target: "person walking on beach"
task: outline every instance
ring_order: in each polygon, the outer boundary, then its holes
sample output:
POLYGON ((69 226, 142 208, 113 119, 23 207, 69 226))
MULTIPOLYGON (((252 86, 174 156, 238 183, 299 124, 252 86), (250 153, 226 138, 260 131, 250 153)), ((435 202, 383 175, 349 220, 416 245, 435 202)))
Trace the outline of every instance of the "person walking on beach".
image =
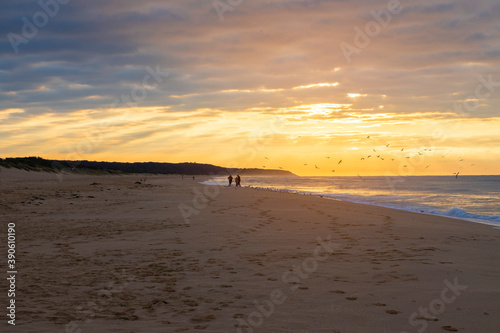
POLYGON ((241 183, 241 178, 238 174, 235 179, 235 186, 238 187, 238 186, 241 187, 240 181, 241 183))
POLYGON ((229 175, 228 180, 229 183, 228 186, 231 186, 233 178, 231 175, 229 175))

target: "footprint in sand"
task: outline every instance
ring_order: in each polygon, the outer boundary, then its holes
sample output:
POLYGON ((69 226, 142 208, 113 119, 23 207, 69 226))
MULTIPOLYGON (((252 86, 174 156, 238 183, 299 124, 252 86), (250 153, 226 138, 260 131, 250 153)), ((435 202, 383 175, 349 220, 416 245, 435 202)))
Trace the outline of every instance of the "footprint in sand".
POLYGON ((204 323, 212 321, 216 319, 217 318, 213 315, 202 315, 194 317, 191 320, 191 322, 196 323, 204 323))
POLYGON ((400 311, 394 310, 386 310, 386 313, 393 315, 395 315, 401 313, 400 311))
POLYGON ((344 294, 345 292, 341 290, 331 290, 328 292, 340 294, 344 294))
POLYGON ((383 303, 372 303, 372 305, 383 307, 387 305, 383 303))

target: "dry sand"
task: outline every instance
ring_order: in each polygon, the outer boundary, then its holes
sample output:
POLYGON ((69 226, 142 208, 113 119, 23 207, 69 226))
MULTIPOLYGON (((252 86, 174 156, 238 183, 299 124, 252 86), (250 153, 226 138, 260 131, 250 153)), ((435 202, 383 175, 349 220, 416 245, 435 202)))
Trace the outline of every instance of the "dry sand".
POLYGON ((144 175, 110 176, 64 175, 61 180, 53 174, 2 169, 0 173, 1 189, 0 205, 3 273, 7 271, 7 223, 16 223, 17 260, 16 301, 16 327, 8 325, 6 313, 8 283, 2 283, 4 319, 0 326, 1 332, 388 332, 500 332, 500 231, 489 226, 451 219, 312 197, 243 188, 206 187, 188 177, 170 176, 149 176, 145 184, 133 184, 144 175), (181 213, 179 205, 192 215, 187 224, 181 213))

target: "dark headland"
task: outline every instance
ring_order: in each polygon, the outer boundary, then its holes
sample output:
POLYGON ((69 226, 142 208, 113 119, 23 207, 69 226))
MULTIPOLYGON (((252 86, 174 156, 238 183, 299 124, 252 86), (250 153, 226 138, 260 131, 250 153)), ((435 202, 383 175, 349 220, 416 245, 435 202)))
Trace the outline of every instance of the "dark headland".
POLYGON ((30 171, 63 172, 88 173, 98 174, 103 173, 113 174, 128 173, 172 174, 197 175, 215 175, 238 174, 266 176, 297 176, 289 171, 272 169, 244 168, 240 169, 223 167, 210 164, 194 163, 189 162, 181 163, 149 162, 137 162, 133 163, 121 162, 88 161, 86 160, 75 161, 61 160, 50 160, 39 157, 17 157, 15 158, 0 158, 0 167, 11 168, 15 168, 30 171))

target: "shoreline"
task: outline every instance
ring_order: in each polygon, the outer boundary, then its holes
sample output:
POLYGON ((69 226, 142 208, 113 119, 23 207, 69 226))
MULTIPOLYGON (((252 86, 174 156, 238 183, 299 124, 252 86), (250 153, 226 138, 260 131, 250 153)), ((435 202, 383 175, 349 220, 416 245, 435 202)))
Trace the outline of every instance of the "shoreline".
MULTIPOLYGON (((455 216, 449 216, 441 214, 436 213, 424 212, 418 212, 401 208, 388 206, 383 204, 371 203, 367 203, 345 200, 335 198, 324 195, 309 193, 302 193, 292 190, 279 190, 271 188, 259 188, 248 186, 244 186, 244 188, 249 188, 259 190, 264 190, 273 192, 294 194, 301 195, 312 196, 341 202, 345 202, 367 206, 381 207, 395 210, 407 212, 432 216, 437 216, 456 220, 463 221, 480 224, 487 225, 496 229, 500 229, 500 225, 494 223, 497 221, 491 221, 478 219, 468 218, 462 218, 455 216)), ((219 185, 207 185, 210 186, 221 186, 219 185)))
MULTIPOLYGON (((284 188, 274 187, 272 185, 255 186, 257 185, 247 185, 243 187, 253 188, 259 190, 265 190, 282 193, 288 193, 302 195, 309 195, 321 198, 365 205, 378 207, 382 207, 420 214, 435 216, 440 216, 480 224, 488 225, 494 228, 500 228, 500 215, 491 215, 471 213, 467 211, 459 206, 453 206, 437 208, 432 206, 420 205, 404 205, 399 203, 381 202, 370 200, 371 196, 365 196, 357 194, 352 194, 348 192, 342 193, 316 192, 296 190, 292 188, 284 188)), ((211 183, 204 183, 204 185, 217 186, 226 186, 221 184, 211 183)), ((325 180, 325 177, 316 177, 322 180, 325 180)), ((306 179, 315 178, 315 177, 305 177, 306 179)), ((326 177, 328 180, 335 177, 326 177)))
POLYGON ((500 243, 500 233, 490 227, 474 225, 456 219, 333 200, 326 201, 314 196, 222 187, 215 189, 184 177, 150 176, 145 184, 134 184, 139 175, 99 176, 67 176, 61 183, 51 174, 21 172, 0 175, 3 194, 0 200, 1 237, 7 237, 7 225, 15 222, 18 251, 17 310, 16 328, 0 323, 4 332, 92 332, 96 331, 119 332, 294 332, 414 332, 425 327, 427 332, 466 331, 486 332, 495 330, 500 324, 500 318, 494 315, 498 304, 500 269, 498 247, 500 243), (182 204, 190 214, 188 224, 180 209, 182 204), (429 309, 427 315, 420 313, 420 307, 429 309))

